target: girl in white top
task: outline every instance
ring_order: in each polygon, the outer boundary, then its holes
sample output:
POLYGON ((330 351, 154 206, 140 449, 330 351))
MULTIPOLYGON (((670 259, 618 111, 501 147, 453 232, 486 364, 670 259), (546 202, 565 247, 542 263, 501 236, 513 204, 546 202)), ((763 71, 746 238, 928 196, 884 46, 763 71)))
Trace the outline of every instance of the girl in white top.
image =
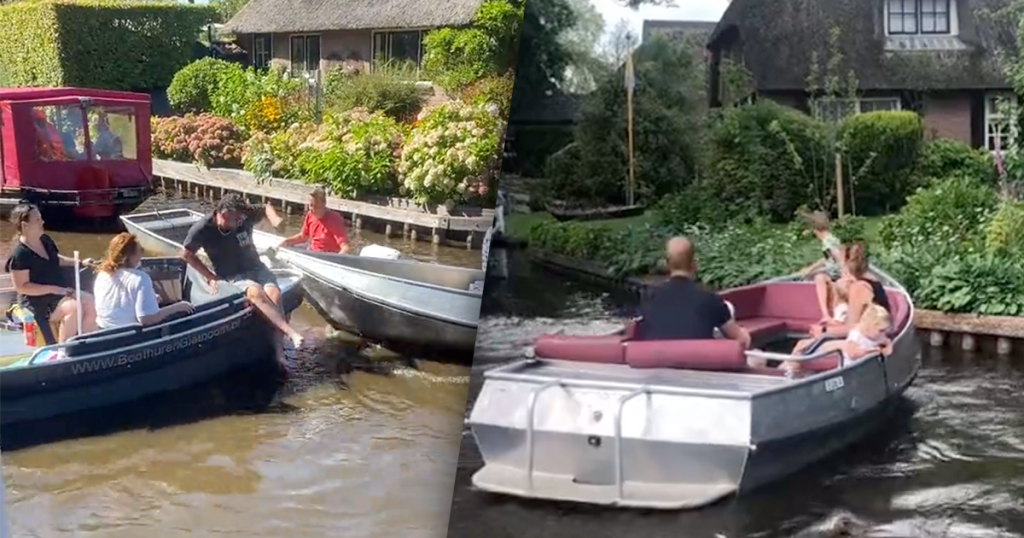
MULTIPOLYGON (((884 358, 892 353, 892 341, 886 334, 891 325, 891 318, 889 312, 881 306, 873 303, 868 305, 855 327, 851 329, 844 340, 835 340, 826 342, 820 345, 814 352, 816 354, 827 351, 840 351, 848 361, 855 361, 874 354, 881 354, 884 358)), ((800 369, 800 363, 796 361, 786 361, 780 367, 794 373, 800 369)), ((801 352, 795 350, 794 355, 801 352)))
POLYGON ((100 262, 94 284, 93 292, 96 304, 97 324, 104 329, 135 324, 149 325, 158 323, 176 313, 193 311, 192 305, 184 300, 161 308, 150 276, 138 268, 143 256, 143 251, 134 235, 127 233, 120 233, 110 241, 105 258, 100 262))

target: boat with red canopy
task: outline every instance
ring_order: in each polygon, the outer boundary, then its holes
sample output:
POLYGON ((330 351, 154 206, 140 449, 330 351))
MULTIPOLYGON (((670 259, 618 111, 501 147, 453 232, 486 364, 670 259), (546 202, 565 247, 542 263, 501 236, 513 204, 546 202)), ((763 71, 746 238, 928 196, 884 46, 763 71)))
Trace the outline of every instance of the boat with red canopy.
POLYGON ((761 350, 788 350, 820 318, 814 284, 793 276, 722 292, 737 322, 751 333, 756 349, 746 350, 734 340, 633 341, 631 325, 619 334, 600 336, 544 335, 534 343, 533 357, 486 371, 483 385, 467 422, 486 464, 473 475, 473 486, 484 491, 528 498, 660 509, 681 509, 701 507, 779 479, 861 439, 882 422, 917 375, 920 349, 913 325, 913 302, 904 288, 878 268, 871 269, 885 287, 891 310, 893 353, 849 361, 833 350, 796 355, 761 350), (771 362, 800 361, 807 376, 791 377, 771 362))
POLYGON ((132 211, 153 193, 150 127, 151 100, 147 94, 129 92, 65 87, 61 88, 0 88, 0 208, 6 214, 20 199, 36 203, 47 217, 108 218, 132 211))

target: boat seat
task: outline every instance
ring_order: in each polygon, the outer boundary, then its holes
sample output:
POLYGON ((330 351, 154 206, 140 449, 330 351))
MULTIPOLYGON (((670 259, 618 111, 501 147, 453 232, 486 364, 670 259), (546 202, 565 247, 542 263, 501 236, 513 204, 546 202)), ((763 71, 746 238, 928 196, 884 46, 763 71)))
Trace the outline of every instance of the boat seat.
POLYGON ((131 325, 111 328, 74 336, 64 344, 65 353, 67 357, 83 356, 120 347, 136 345, 146 340, 149 336, 143 332, 144 327, 140 324, 131 325))
POLYGON ((727 372, 741 372, 747 369, 747 362, 742 344, 735 340, 716 339, 710 340, 663 341, 633 341, 625 344, 625 361, 631 368, 667 368, 727 372))
POLYGON ((622 335, 591 336, 543 335, 537 339, 534 345, 534 353, 536 357, 570 361, 612 364, 621 364, 625 363, 624 339, 622 335))

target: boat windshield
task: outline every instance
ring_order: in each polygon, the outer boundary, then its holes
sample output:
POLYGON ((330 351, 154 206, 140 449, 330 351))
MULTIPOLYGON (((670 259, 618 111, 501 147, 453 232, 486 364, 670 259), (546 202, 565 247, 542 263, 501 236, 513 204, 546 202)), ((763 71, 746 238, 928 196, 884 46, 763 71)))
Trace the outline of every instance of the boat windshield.
POLYGON ((138 156, 136 113, 131 107, 98 103, 84 107, 79 104, 34 105, 32 112, 36 152, 39 159, 45 162, 91 161, 135 161, 138 156), (87 132, 92 148, 86 145, 87 132))

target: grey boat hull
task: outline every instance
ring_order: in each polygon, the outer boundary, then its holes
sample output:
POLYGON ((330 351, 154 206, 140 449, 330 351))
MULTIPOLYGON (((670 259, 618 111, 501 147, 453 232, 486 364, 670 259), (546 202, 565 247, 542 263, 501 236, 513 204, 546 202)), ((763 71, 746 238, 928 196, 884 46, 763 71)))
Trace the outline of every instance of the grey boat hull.
POLYGON ((473 476, 473 485, 480 490, 519 497, 638 508, 677 509, 698 508, 776 481, 857 442, 884 422, 918 373, 920 349, 912 323, 908 323, 893 339, 894 351, 888 358, 868 358, 799 379, 749 372, 720 372, 661 368, 639 369, 622 364, 603 364, 547 359, 528 359, 486 371, 484 384, 467 421, 485 463, 473 476))

